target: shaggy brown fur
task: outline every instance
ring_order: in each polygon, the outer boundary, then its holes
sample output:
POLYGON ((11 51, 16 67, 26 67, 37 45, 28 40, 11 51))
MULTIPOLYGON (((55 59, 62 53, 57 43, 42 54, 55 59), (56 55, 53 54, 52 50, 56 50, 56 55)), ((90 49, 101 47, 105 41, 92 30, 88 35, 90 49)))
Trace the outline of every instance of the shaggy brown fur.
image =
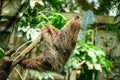
POLYGON ((46 25, 42 30, 42 37, 44 41, 45 39, 45 46, 46 44, 44 51, 43 49, 43 53, 38 57, 33 58, 24 60, 21 63, 21 64, 23 67, 32 69, 40 71, 48 71, 57 72, 61 71, 61 68, 62 70, 65 64, 69 58, 75 47, 78 35, 80 28, 80 21, 78 16, 77 16, 73 18, 69 21, 68 22, 61 30, 58 30, 53 27, 49 25, 46 25))

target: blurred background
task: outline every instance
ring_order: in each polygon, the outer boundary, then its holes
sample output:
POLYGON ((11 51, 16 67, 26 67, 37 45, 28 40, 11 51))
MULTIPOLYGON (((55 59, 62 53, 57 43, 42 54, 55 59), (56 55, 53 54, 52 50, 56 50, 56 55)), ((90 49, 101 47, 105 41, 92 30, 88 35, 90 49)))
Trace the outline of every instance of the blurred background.
MULTIPOLYGON (((36 39, 41 32, 41 28, 46 24, 50 24, 54 26, 55 28, 60 29, 65 25, 68 20, 77 15, 79 15, 81 23, 82 28, 79 34, 78 41, 75 49, 69 60, 62 71, 60 73, 44 72, 40 72, 28 69, 24 69, 18 65, 14 68, 7 79, 8 80, 120 80, 120 26, 120 1, 118 0, 0 0, 0 56, 4 56, 5 52, 6 51, 12 48, 16 50, 16 53, 11 57, 13 58, 17 55, 34 40, 36 39)), ((42 43, 37 46, 29 53, 33 53, 32 54, 25 56, 27 57, 31 57, 40 55, 42 48, 42 43)))

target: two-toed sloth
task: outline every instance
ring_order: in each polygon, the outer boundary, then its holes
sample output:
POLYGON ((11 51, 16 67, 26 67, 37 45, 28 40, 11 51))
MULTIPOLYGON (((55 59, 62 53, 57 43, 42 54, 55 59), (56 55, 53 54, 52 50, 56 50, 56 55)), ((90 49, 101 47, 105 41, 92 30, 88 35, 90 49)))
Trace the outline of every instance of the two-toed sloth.
POLYGON ((21 63, 21 64, 23 67, 32 69, 37 70, 42 72, 45 71, 59 72, 61 71, 68 60, 71 54, 72 54, 76 44, 78 35, 79 33, 81 22, 80 24, 79 16, 75 16, 75 17, 68 21, 66 25, 60 30, 58 30, 53 27, 49 25, 46 25, 42 30, 42 34, 41 32, 42 38, 45 42, 45 47, 41 55, 37 57, 32 58, 23 60, 21 63))

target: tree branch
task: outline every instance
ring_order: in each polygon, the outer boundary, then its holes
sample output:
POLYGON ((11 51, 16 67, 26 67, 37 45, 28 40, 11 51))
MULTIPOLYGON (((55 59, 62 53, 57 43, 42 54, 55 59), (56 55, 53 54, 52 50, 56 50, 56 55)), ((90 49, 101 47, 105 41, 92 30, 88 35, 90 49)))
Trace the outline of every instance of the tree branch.
POLYGON ((14 67, 15 71, 17 72, 21 79, 22 80, 24 80, 22 76, 18 70, 16 70, 18 69, 14 67))
POLYGON ((11 67, 12 70, 13 68, 13 67, 21 61, 28 53, 29 52, 35 47, 39 44, 37 43, 40 43, 42 39, 41 40, 41 35, 39 35, 37 39, 34 41, 27 47, 20 53, 21 54, 17 56, 13 61, 11 67))

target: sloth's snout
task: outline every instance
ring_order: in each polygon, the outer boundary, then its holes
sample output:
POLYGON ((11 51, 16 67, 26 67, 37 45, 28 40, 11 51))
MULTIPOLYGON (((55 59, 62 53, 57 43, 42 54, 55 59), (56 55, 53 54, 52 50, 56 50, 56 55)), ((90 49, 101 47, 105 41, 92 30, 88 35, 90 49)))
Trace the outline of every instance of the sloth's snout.
POLYGON ((79 20, 79 16, 75 16, 76 21, 78 18, 79 20))

